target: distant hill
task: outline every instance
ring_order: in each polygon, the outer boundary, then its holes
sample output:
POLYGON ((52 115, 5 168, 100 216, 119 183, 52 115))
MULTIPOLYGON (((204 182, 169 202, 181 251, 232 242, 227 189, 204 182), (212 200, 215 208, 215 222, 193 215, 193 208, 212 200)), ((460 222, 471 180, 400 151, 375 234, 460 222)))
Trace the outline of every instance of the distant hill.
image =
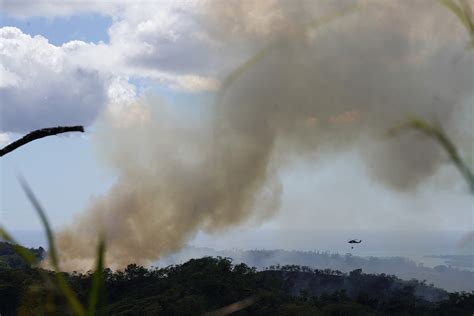
MULTIPOLYGON (((361 257, 348 254, 343 255, 335 253, 310 251, 264 250, 216 250, 208 248, 187 247, 181 251, 160 260, 156 264, 162 266, 184 262, 192 258, 198 258, 206 256, 213 256, 230 257, 236 262, 241 262, 261 270, 271 266, 282 265, 292 265, 307 266, 314 269, 331 269, 348 272, 361 268, 366 273, 383 273, 393 275, 406 280, 415 279, 429 283, 449 291, 474 291, 474 272, 461 269, 448 265, 440 265, 433 268, 423 266, 403 257, 361 257)), ((443 258, 460 261, 460 256, 442 256, 443 258)), ((467 265, 470 256, 463 257, 463 263, 467 265)))
MULTIPOLYGON (((29 266, 29 263, 24 260, 16 251, 12 244, 5 242, 0 242, 0 268, 9 268, 13 269, 20 268, 24 268, 29 266)), ((42 247, 36 248, 26 248, 18 245, 16 246, 21 248, 21 249, 30 251, 36 258, 39 261, 43 259, 46 253, 42 247)))

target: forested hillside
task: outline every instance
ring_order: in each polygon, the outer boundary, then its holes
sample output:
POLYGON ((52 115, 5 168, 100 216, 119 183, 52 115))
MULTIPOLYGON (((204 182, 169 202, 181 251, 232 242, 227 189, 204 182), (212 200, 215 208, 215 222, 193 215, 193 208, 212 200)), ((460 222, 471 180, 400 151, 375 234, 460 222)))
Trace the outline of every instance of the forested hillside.
POLYGON ((45 251, 42 247, 36 248, 27 248, 17 245, 17 250, 9 244, 4 242, 0 242, 0 268, 18 268, 27 267, 28 265, 18 253, 18 249, 25 251, 28 250, 38 261, 43 259, 45 255, 45 251))
MULTIPOLYGON (((192 259, 185 263, 161 268, 147 268, 132 264, 122 271, 104 270, 105 288, 99 300, 99 315, 199 315, 214 311, 234 310, 236 315, 471 315, 474 308, 474 293, 450 293, 415 280, 403 281, 394 276, 382 274, 365 274, 360 269, 347 273, 328 269, 320 270, 297 266, 272 267, 261 272, 244 264, 233 264, 230 258, 206 258, 192 259)), ((67 315, 69 306, 53 281, 52 272, 19 264, 16 268, 1 266, 0 271, 0 315, 37 314, 67 315)), ((76 273, 64 274, 81 301, 87 302, 92 278, 92 273, 76 273)))
POLYGON ((365 257, 349 254, 351 253, 341 254, 328 252, 310 251, 264 250, 216 250, 209 248, 187 247, 180 252, 158 261, 159 266, 186 262, 192 258, 198 258, 206 256, 219 257, 231 257, 236 262, 241 262, 261 270, 271 266, 295 265, 302 266, 307 266, 314 269, 330 269, 348 272, 361 268, 365 273, 379 274, 383 273, 393 275, 405 280, 415 279, 424 280, 428 283, 449 291, 474 291, 474 271, 464 270, 462 266, 472 267, 473 255, 457 256, 441 256, 447 258, 445 264, 441 264, 432 268, 421 265, 405 257, 365 257))

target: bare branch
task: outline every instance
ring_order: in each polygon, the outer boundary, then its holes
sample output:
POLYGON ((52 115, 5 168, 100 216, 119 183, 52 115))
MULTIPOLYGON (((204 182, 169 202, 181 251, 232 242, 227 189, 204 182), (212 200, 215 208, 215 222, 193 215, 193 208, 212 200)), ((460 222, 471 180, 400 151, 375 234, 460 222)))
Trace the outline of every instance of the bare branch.
POLYGON ((46 128, 33 131, 16 141, 6 146, 0 150, 0 157, 1 157, 17 148, 37 139, 62 133, 71 132, 84 132, 83 126, 60 126, 58 127, 46 128))

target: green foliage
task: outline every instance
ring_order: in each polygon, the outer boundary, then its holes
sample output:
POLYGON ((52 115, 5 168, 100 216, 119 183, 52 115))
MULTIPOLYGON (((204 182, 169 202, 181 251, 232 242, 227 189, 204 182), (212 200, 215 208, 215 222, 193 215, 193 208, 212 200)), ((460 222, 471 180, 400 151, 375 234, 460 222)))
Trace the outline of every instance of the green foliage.
POLYGON ((33 249, 35 248, 26 248, 19 245, 15 243, 13 239, 10 237, 5 238, 6 234, 4 231, 3 234, 0 227, 0 234, 3 236, 2 239, 11 241, 9 242, 0 242, 0 268, 24 268, 36 265, 40 261, 44 258, 45 252, 43 248, 33 249), (27 260, 23 259, 27 256, 27 260), (20 252, 24 255, 19 255, 20 252))
MULTIPOLYGON (((277 270, 258 271, 243 264, 233 265, 229 258, 206 258, 193 259, 183 264, 159 268, 147 268, 133 264, 120 271, 103 270, 104 298, 94 311, 99 315, 202 315, 212 311, 223 311, 227 307, 236 308, 239 302, 243 308, 236 310, 235 315, 468 315, 474 306, 474 293, 447 293, 444 299, 430 301, 418 295, 424 291, 430 291, 430 287, 422 282, 414 281, 403 281, 393 276, 366 274, 359 270, 346 274, 330 270, 316 270, 294 266, 283 267, 277 270)), ((44 272, 37 268, 25 268, 23 269, 0 269, 0 314, 5 315, 15 315, 21 311, 25 314, 41 313, 49 309, 49 314, 68 314, 68 302, 56 296, 48 307, 48 293, 58 294, 61 288, 57 287, 52 292, 41 276, 44 272)), ((96 272, 64 274, 65 279, 77 295, 80 302, 86 302, 94 290, 89 286, 94 282, 96 272)), ((214 312, 208 315, 220 315, 214 312)))
POLYGON ((31 249, 28 249, 19 245, 9 233, 4 229, 0 227, 0 238, 10 243, 0 243, 0 265, 4 264, 11 267, 17 267, 17 265, 33 265, 37 263, 43 257, 42 248, 37 250, 42 253, 35 252, 31 249), (9 263, 10 260, 14 260, 14 264, 9 263), (5 255, 10 255, 10 257, 6 257, 5 255), (37 256, 40 255, 40 257, 37 256))

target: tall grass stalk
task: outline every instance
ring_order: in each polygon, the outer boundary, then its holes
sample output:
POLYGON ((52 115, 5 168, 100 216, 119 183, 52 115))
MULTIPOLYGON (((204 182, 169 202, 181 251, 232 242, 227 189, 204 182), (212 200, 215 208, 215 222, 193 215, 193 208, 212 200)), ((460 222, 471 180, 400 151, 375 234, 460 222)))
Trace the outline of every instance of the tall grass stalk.
POLYGON ((443 147, 450 159, 462 175, 469 186, 471 193, 474 193, 474 173, 464 160, 462 158, 456 146, 443 129, 440 124, 435 123, 431 124, 419 118, 412 118, 402 125, 392 128, 388 133, 393 136, 404 130, 410 129, 418 131, 433 139, 443 147))
POLYGON ((55 272, 56 279, 61 290, 67 299, 71 307, 76 315, 83 316, 87 313, 74 292, 68 284, 63 275, 60 269, 55 244, 54 236, 45 213, 42 207, 26 181, 23 177, 20 176, 19 179, 21 186, 27 197, 30 202, 39 216, 44 229, 45 229, 47 237, 50 262, 55 272))
MULTIPOLYGON (((78 298, 66 280, 63 273, 60 269, 59 260, 56 249, 54 235, 44 210, 25 179, 23 177, 19 177, 20 184, 28 199, 31 203, 39 216, 43 227, 46 233, 48 242, 48 253, 51 265, 54 270, 57 283, 62 293, 67 300, 74 314, 78 316, 90 316, 95 315, 101 291, 103 286, 104 255, 106 250, 105 245, 105 240, 102 235, 99 239, 96 254, 96 264, 92 279, 92 287, 90 293, 87 311, 78 298)), ((4 228, 0 227, 0 237, 7 242, 11 243, 17 253, 27 262, 32 265, 37 263, 36 257, 27 249, 19 246, 19 243, 4 228)))
POLYGON ((470 37, 470 42, 469 44, 470 48, 474 48, 474 18, 473 11, 471 6, 467 0, 460 0, 457 2, 454 0, 438 0, 441 4, 448 8, 453 14, 455 14, 466 29, 470 37))
POLYGON ((97 249, 96 254, 96 265, 95 270, 93 275, 93 279, 92 288, 90 293, 89 302, 87 313, 88 316, 93 316, 95 314, 103 286, 104 280, 103 276, 104 266, 105 243, 105 239, 101 236, 99 240, 97 249))

